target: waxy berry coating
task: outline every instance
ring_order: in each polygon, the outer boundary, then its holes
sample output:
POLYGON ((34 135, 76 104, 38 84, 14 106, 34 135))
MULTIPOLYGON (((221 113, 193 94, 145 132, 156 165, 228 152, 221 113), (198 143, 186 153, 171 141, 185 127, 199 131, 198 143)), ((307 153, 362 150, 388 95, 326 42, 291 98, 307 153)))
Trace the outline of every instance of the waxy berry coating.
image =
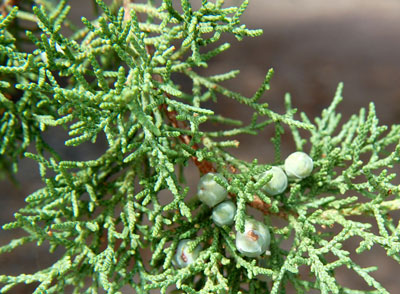
POLYGON ((269 231, 266 226, 262 223, 256 220, 248 217, 245 221, 245 228, 243 233, 239 232, 236 233, 236 247, 240 253, 248 257, 257 257, 265 253, 269 249, 270 241, 270 235, 269 231))
POLYGON ((263 189, 266 193, 272 196, 277 195, 282 193, 286 190, 288 182, 287 176, 286 175, 282 168, 275 166, 272 167, 272 168, 264 173, 263 177, 270 175, 272 175, 272 177, 269 182, 267 182, 263 189))
POLYGON ((221 203, 214 207, 212 214, 212 218, 215 224, 219 226, 228 225, 232 225, 234 221, 234 219, 236 212, 236 206, 232 201, 228 200, 221 203))
POLYGON ((215 176, 219 177, 222 181, 227 182, 225 178, 222 175, 214 173, 208 173, 201 177, 198 186, 198 197, 200 201, 204 203, 210 207, 213 207, 219 203, 225 200, 228 194, 227 190, 216 182, 214 179, 215 176))
POLYGON ((188 242, 192 240, 189 239, 182 239, 178 244, 175 255, 172 261, 175 266, 181 268, 185 267, 193 263, 197 258, 198 257, 201 250, 202 249, 200 245, 197 246, 192 252, 188 252, 188 242))
POLYGON ((284 166, 285 171, 287 175, 289 178, 298 179, 303 179, 309 176, 311 173, 313 169, 313 162, 312 158, 305 153, 303 152, 295 152, 291 154, 290 154, 285 161, 284 166))

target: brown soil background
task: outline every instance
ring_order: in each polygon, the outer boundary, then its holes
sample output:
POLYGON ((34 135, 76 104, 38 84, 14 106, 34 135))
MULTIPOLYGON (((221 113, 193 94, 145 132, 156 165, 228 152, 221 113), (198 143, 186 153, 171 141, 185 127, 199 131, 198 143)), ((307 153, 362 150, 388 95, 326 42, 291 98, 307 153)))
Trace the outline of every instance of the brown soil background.
MULTIPOLYGON (((353 113, 357 113, 361 107, 368 107, 369 101, 374 101, 381 124, 400 123, 400 2, 388 0, 340 0, 336 1, 300 0, 252 0, 242 20, 249 28, 262 28, 264 32, 263 36, 253 39, 247 38, 240 43, 231 38, 226 39, 232 42, 232 48, 225 54, 217 57, 206 72, 213 73, 239 68, 242 73, 234 80, 225 85, 244 94, 250 95, 255 92, 261 83, 268 68, 273 67, 276 73, 265 99, 273 110, 283 113, 283 97, 286 92, 290 92, 294 106, 305 112, 311 118, 318 116, 323 108, 328 106, 340 81, 344 82, 344 100, 338 109, 343 115, 344 121, 353 113)), ((10 221, 14 212, 24 205, 24 198, 42 185, 36 164, 29 160, 21 160, 18 178, 22 185, 18 188, 7 182, 1 181, 0 203, 1 207, 0 225, 10 221)), ((49 265, 55 260, 57 253, 49 255, 46 248, 25 247, 12 253, 0 256, 0 274, 9 274, 30 273, 49 265)), ((398 276, 400 265, 385 256, 383 250, 374 247, 372 252, 355 257, 361 266, 378 265, 380 269, 374 275, 390 293, 399 293, 400 283, 398 276)), ((262 162, 270 162, 273 158, 271 144, 268 139, 271 131, 267 131, 260 136, 241 137, 241 147, 234 153, 242 159, 253 160, 255 156, 262 162)), ((79 153, 59 145, 66 137, 54 131, 48 131, 48 142, 58 147, 65 159, 76 160, 85 160, 95 158, 104 150, 104 146, 90 144, 79 147, 79 153)), ((248 119, 251 112, 238 105, 221 103, 215 110, 222 114, 248 119)), ((81 15, 90 16, 91 1, 73 0, 71 13, 77 24, 81 15)), ((343 269, 338 275, 339 282, 360 289, 368 289, 360 278, 343 269)), ((0 230, 0 245, 6 244, 11 238, 21 236, 21 232, 0 230)), ((8 293, 32 293, 34 288, 30 286, 19 286, 8 293)), ((292 151, 292 142, 283 147, 284 156, 292 151)), ((357 244, 356 240, 345 245, 352 249, 357 244)), ((194 172, 191 176, 193 186, 198 177, 194 172)), ((226 0, 227 5, 239 2, 226 0)), ((192 1, 196 6, 201 0, 192 1)), ((131 293, 128 288, 126 293, 131 293)))

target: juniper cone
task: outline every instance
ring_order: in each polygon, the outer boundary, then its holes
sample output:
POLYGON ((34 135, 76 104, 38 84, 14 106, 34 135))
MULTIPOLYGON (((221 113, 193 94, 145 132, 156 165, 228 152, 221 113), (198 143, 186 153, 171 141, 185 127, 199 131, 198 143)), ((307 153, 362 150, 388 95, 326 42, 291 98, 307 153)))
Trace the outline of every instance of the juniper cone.
POLYGON ((280 167, 273 166, 270 170, 266 171, 263 175, 263 177, 271 176, 270 180, 263 186, 263 189, 267 194, 272 196, 277 195, 283 193, 286 189, 288 184, 288 180, 286 175, 284 171, 280 167))
POLYGON ((174 257, 173 262, 176 267, 181 268, 185 267, 195 262, 201 250, 201 246, 197 245, 191 252, 188 243, 192 240, 188 239, 184 239, 179 242, 174 257))
POLYGON ((198 186, 198 196, 199 200, 210 207, 213 207, 227 198, 228 193, 226 189, 215 181, 215 177, 220 179, 221 181, 226 182, 226 179, 222 175, 213 173, 208 173, 201 177, 198 186))
POLYGON ((269 230, 264 224, 252 218, 247 218, 245 221, 244 231, 242 232, 238 231, 236 234, 236 247, 241 254, 248 257, 257 257, 262 255, 266 253, 269 248, 271 239, 269 230))
POLYGON ((236 206, 232 201, 228 200, 221 203, 214 207, 212 213, 212 218, 214 223, 219 226, 228 225, 232 225, 234 222, 234 218, 236 214, 236 206))
POLYGON ((313 162, 312 158, 305 153, 303 152, 294 152, 287 157, 284 165, 285 171, 289 178, 299 179, 303 179, 309 176, 311 173, 313 169, 313 162))
POLYGON ((36 294, 93 293, 267 293, 271 294, 298 293, 389 293, 378 281, 370 249, 379 247, 395 264, 400 262, 399 223, 390 214, 400 209, 400 193, 395 171, 400 163, 400 125, 380 125, 373 103, 350 117, 343 116, 335 110, 342 99, 342 83, 321 117, 309 118, 303 111, 302 101, 295 100, 300 111, 296 114, 289 95, 284 98, 286 110, 278 113, 268 106, 273 69, 269 70, 255 93, 249 96, 227 89, 225 81, 238 77, 235 82, 241 83, 247 78, 238 71, 220 68, 218 74, 206 70, 231 47, 224 38, 231 36, 244 41, 262 34, 261 30, 249 28, 240 20, 248 4, 247 0, 237 5, 238 1, 140 0, 81 1, 80 5, 92 5, 95 16, 77 21, 70 16, 68 0, 9 0, 0 3, 0 174, 6 181, 14 181, 24 158, 37 162, 42 186, 25 197, 25 203, 1 229, 16 231, 15 240, 4 234, 0 251, 4 258, 11 258, 10 252, 27 252, 28 260, 40 250, 49 250, 48 265, 29 271, 24 267, 18 272, 10 268, 0 274, 0 293, 17 293, 27 284, 36 294), (245 140, 252 135, 258 136, 275 151, 269 158, 254 153, 249 161, 235 155, 233 148, 241 148, 238 139, 245 140), (272 167, 284 165, 289 176, 296 176, 280 194, 273 195, 264 189, 270 177, 258 177, 272 167), (212 222, 212 207, 228 198, 236 205, 234 223, 220 227, 212 222), (312 164, 300 164, 301 173, 287 168, 281 150, 297 150, 312 158, 312 164), (239 121, 228 111, 221 113, 216 109, 227 109, 234 104, 253 114, 252 120, 239 121), (360 287, 344 285, 337 276, 344 268, 365 282, 360 287), (88 158, 79 150, 100 146, 101 153, 88 158), (205 187, 199 201, 194 183, 212 183, 212 188, 205 187), (255 217, 262 223, 249 230, 248 220, 255 217), (357 264, 361 252, 368 260, 368 266, 357 264), (48 131, 62 135, 49 139, 48 131), (355 244, 356 250, 347 249, 348 243, 355 244), (60 143, 68 147, 69 153, 63 152, 60 143), (261 267, 257 257, 266 258, 261 267), (184 247, 181 241, 191 239, 184 247), (197 245, 203 247, 197 256, 197 245), (266 139, 271 129, 276 132, 266 139), (251 251, 255 243, 260 249, 251 251), (199 171, 193 176, 193 166, 199 171), (185 86, 179 81, 190 81, 185 86))

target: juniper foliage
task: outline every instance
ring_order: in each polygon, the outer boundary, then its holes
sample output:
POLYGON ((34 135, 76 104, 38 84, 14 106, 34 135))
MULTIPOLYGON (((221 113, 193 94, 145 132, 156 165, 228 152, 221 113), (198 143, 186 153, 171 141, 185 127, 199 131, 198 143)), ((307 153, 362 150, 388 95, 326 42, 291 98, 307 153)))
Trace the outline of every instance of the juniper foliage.
POLYGON ((390 171, 399 161, 400 125, 388 127, 379 125, 373 104, 340 126, 341 115, 334 110, 342 98, 340 84, 331 105, 313 122, 303 112, 297 121, 288 95, 285 100, 287 111, 283 115, 272 111, 263 100, 273 72, 269 71, 258 91, 250 98, 227 89, 220 83, 238 75, 238 70, 211 76, 201 75, 198 69, 207 66, 212 58, 228 49, 230 44, 220 42, 222 33, 232 34, 239 40, 260 35, 261 30, 250 30, 239 20, 249 2, 245 0, 239 7, 226 7, 223 0, 202 0, 199 10, 193 9, 189 0, 156 2, 114 1, 109 7, 101 0, 95 0, 99 15, 94 21, 82 18, 83 28, 72 23, 68 18, 69 7, 66 0, 2 1, 0 24, 0 44, 1 172, 10 175, 18 171, 18 159, 25 156, 37 161, 44 186, 26 198, 26 205, 15 214, 15 220, 3 226, 5 230, 20 228, 26 232, 26 236, 12 241, 0 248, 2 255, 26 243, 50 244, 50 252, 62 247, 62 257, 51 266, 32 274, 0 275, 1 294, 21 283, 37 283, 36 293, 64 293, 67 287, 77 293, 121 293, 121 288, 128 286, 136 293, 148 293, 153 288, 165 293, 286 293, 291 286, 300 294, 317 288, 321 293, 389 293, 370 274, 376 267, 363 268, 354 262, 350 253, 341 246, 347 240, 356 236, 360 240, 357 253, 368 250, 375 245, 381 246, 391 258, 400 263, 400 224, 390 218, 389 212, 400 209, 399 186, 394 183, 395 174, 390 171), (191 192, 185 180, 185 170, 190 162, 194 162, 201 174, 217 171, 229 181, 218 183, 227 189, 238 207, 234 227, 212 225, 210 209, 197 200, 187 201, 191 192), (307 150, 315 164, 313 175, 303 180, 290 182, 286 194, 270 197, 261 188, 270 178, 256 179, 273 165, 282 165, 281 138, 285 130, 291 131, 297 150, 307 150), (242 230, 249 205, 261 210, 272 234, 270 256, 261 260, 241 256, 235 247, 233 230, 242 230), (268 125, 275 125, 276 135, 271 139, 275 149, 275 162, 266 165, 242 160, 229 153, 229 147, 238 147, 239 142, 232 139, 240 133, 256 135, 268 125), (107 150, 95 160, 73 161, 61 157, 43 138, 44 130, 60 126, 71 136, 64 145, 77 146, 87 141, 95 142, 99 134, 106 134, 107 150), (204 107, 204 102, 217 99, 221 94, 252 109, 255 114, 249 124, 222 116, 204 107), (179 240, 188 238, 192 249, 201 244, 203 249, 194 263, 178 270, 171 263, 179 240), (363 278, 372 290, 366 291, 346 288, 335 279, 335 274, 345 266, 363 278), (186 92, 173 80, 177 74, 192 80, 192 89, 186 92), (229 125, 220 131, 205 131, 201 124, 208 121, 229 125), (174 196, 170 203, 161 204, 160 193, 167 190, 174 196), (310 271, 310 276, 301 275, 298 268, 306 266, 310 271), (285 251, 281 245, 288 238, 292 247, 285 251), (274 218, 282 219, 279 226, 274 225, 274 218), (352 216, 368 216, 360 220, 352 216), (29 145, 35 152, 26 152, 29 145), (72 34, 61 33, 68 28, 72 34))

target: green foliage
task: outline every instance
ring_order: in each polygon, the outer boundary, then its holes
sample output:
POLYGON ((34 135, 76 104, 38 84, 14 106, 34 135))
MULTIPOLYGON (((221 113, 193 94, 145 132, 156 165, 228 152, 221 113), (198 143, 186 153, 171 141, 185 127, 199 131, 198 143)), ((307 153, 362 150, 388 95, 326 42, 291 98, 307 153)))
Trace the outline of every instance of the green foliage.
POLYGON ((34 293, 64 293, 66 286, 73 287, 73 293, 121 293, 121 288, 128 285, 137 293, 147 293, 153 288, 165 293, 178 289, 179 293, 286 293, 290 284, 301 294, 317 288, 323 293, 389 293, 369 274, 376 268, 363 268, 352 261, 352 254, 343 248, 344 241, 356 236, 360 239, 357 254, 379 244, 394 261, 400 262, 400 227, 387 214, 400 208, 399 186, 394 184, 395 175, 389 170, 399 162, 400 125, 379 126, 373 103, 339 127, 341 115, 334 111, 341 99, 341 84, 331 105, 313 122, 302 112, 300 121, 293 118, 296 111, 286 96, 286 114, 274 113, 262 99, 274 71, 269 70, 264 82, 252 97, 245 97, 222 86, 221 82, 236 77, 237 70, 212 76, 200 75, 198 68, 206 67, 212 58, 228 49, 230 45, 219 40, 223 33, 230 33, 240 40, 247 36, 258 36, 262 31, 248 29, 238 21, 247 6, 247 0, 239 7, 225 7, 222 0, 202 0, 199 10, 193 9, 189 0, 176 1, 165 0, 158 6, 150 0, 145 3, 114 1, 109 7, 101 0, 96 0, 99 16, 93 20, 82 18, 83 28, 77 27, 68 20, 69 7, 66 0, 55 1, 31 0, 2 5, 3 16, 0 20, 0 135, 1 171, 11 176, 17 171, 19 157, 24 155, 38 162, 44 187, 26 197, 27 203, 3 229, 23 228, 27 235, 0 248, 2 254, 30 242, 50 244, 50 252, 62 247, 62 257, 51 266, 32 274, 0 275, 1 294, 20 283, 39 285, 34 293), (236 249, 233 228, 212 225, 210 209, 195 199, 188 201, 190 193, 184 172, 191 160, 195 163, 201 174, 215 170, 229 180, 217 182, 228 190, 237 207, 234 229, 242 231, 248 205, 263 211, 271 234, 271 255, 262 262, 241 255, 236 249), (256 180, 272 166, 240 160, 227 151, 227 147, 238 147, 238 142, 230 138, 242 133, 256 135, 268 125, 274 125, 277 134, 271 139, 275 149, 275 165, 281 165, 281 136, 286 129, 291 131, 297 150, 302 151, 311 146, 309 153, 314 161, 314 172, 304 180, 291 181, 284 195, 269 196, 261 189, 272 177, 256 180), (55 127, 62 128, 71 136, 64 145, 75 147, 87 141, 95 143, 99 135, 104 134, 107 140, 107 150, 95 160, 73 161, 61 157, 43 138, 44 130, 55 127), (255 115, 248 125, 220 115, 203 106, 207 100, 217 101, 221 94, 252 109, 255 115), (181 239, 192 239, 188 246, 193 250, 199 243, 204 248, 194 263, 178 270, 172 264, 177 245, 181 239), (366 280, 372 291, 350 290, 336 281, 335 273, 345 266, 366 280), (201 124, 208 121, 229 125, 222 131, 205 131, 201 124), (179 75, 191 79, 191 90, 183 90, 176 81, 179 75), (160 192, 174 195, 170 203, 162 204, 160 192), (285 251, 280 244, 291 237, 291 248, 285 251), (299 273, 301 265, 310 268, 310 277, 299 273), (274 225, 274 216, 282 219, 279 227, 274 225), (31 24, 28 31, 21 20, 31 24), (352 216, 367 215, 361 220, 352 216))

